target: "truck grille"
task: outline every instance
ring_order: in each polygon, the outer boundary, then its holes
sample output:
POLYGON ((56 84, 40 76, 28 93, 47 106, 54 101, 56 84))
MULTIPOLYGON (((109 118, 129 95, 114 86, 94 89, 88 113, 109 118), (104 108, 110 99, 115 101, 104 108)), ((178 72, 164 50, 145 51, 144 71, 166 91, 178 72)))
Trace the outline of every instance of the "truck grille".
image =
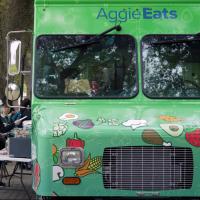
POLYGON ((123 147, 105 148, 103 156, 103 181, 105 189, 135 190, 144 190, 148 191, 163 190, 188 189, 192 186, 193 172, 193 157, 191 148, 173 147, 165 147, 143 146, 138 147, 123 147))

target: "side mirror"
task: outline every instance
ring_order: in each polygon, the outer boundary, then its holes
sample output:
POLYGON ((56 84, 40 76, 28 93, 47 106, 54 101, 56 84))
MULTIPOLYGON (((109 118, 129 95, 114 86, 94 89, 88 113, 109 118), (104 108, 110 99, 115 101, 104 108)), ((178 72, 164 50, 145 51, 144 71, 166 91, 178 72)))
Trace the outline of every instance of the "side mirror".
POLYGON ((10 41, 10 43, 8 51, 8 74, 12 76, 16 75, 20 73, 21 57, 21 41, 19 40, 12 40, 14 41, 10 41))
POLYGON ((10 85, 9 83, 5 90, 5 94, 8 100, 13 101, 17 100, 20 96, 20 90, 19 86, 14 83, 10 83, 10 85))

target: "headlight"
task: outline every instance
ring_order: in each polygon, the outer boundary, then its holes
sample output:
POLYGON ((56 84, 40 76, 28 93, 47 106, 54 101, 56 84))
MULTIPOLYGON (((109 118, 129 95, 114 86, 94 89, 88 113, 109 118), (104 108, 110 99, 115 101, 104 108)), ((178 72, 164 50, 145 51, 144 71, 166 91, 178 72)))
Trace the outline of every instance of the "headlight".
POLYGON ((84 156, 83 149, 79 147, 75 148, 71 148, 72 147, 68 148, 64 148, 60 150, 60 164, 64 167, 68 167, 75 168, 81 166, 84 162, 84 156))

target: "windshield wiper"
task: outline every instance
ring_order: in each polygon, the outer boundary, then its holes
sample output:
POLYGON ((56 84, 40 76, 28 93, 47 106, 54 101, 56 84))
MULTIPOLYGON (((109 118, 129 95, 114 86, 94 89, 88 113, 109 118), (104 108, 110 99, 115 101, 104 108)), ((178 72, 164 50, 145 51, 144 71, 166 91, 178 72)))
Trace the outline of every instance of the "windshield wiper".
POLYGON ((190 37, 191 38, 177 39, 167 40, 163 40, 155 42, 151 42, 149 43, 153 45, 166 44, 171 44, 184 43, 196 41, 200 41, 200 35, 199 33, 195 35, 190 37))
POLYGON ((107 30, 87 41, 86 42, 71 46, 67 46, 51 51, 53 52, 57 52, 62 51, 67 49, 71 49, 78 48, 94 44, 99 42, 99 40, 103 38, 103 37, 107 35, 107 33, 108 33, 114 30, 119 31, 121 31, 122 27, 120 25, 116 25, 118 26, 115 26, 107 30))

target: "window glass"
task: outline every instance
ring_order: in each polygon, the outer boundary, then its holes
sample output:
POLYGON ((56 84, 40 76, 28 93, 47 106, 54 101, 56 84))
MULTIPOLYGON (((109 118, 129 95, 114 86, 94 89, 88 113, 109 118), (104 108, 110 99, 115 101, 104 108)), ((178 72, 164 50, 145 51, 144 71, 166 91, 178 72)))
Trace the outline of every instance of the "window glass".
POLYGON ((142 45, 142 54, 143 76, 143 90, 145 94, 149 97, 156 98, 199 98, 200 96, 200 39, 198 36, 186 35, 151 35, 143 38, 142 45))
POLYGON ((35 70, 35 95, 41 98, 114 98, 131 97, 137 94, 136 52, 134 38, 128 35, 107 35, 101 38, 94 35, 45 35, 37 38, 36 43, 35 70))

